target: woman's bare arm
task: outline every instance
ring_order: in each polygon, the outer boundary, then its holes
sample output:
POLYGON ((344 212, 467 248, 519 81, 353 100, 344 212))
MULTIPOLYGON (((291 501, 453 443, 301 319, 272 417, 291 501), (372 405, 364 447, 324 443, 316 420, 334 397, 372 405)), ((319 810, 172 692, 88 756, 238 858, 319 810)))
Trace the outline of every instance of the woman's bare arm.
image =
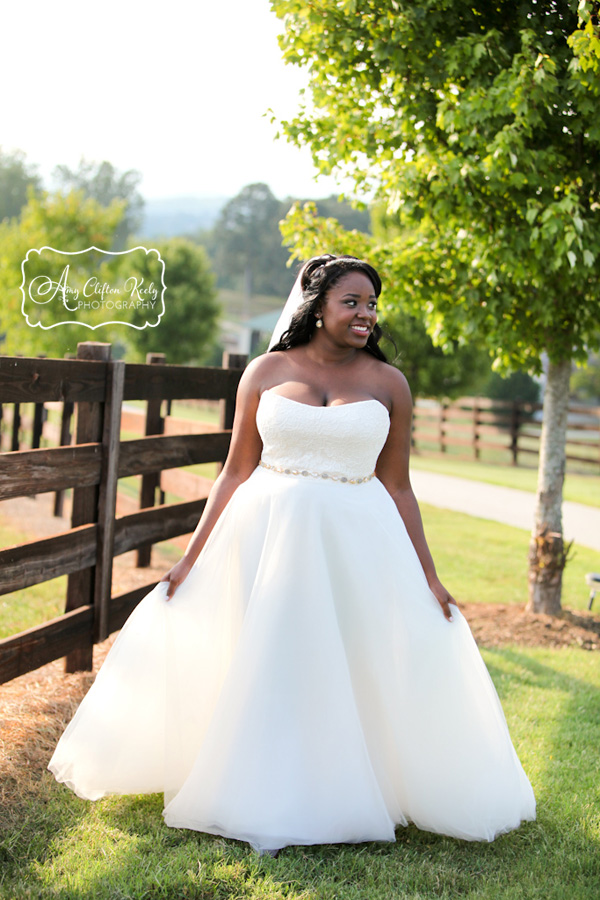
POLYGON ((433 559, 426 540, 419 507, 410 483, 409 472, 409 462, 411 438, 412 400, 408 384, 404 376, 396 369, 387 372, 390 382, 389 387, 391 402, 390 423, 390 433, 377 462, 377 475, 392 497, 398 509, 425 573, 429 585, 439 603, 447 619, 452 620, 449 604, 457 604, 441 583, 437 575, 433 559))
POLYGON ((166 573, 160 581, 168 582, 167 599, 171 598, 177 588, 186 577, 204 546, 218 519, 237 488, 247 479, 258 464, 262 448, 262 442, 256 426, 256 413, 260 396, 259 384, 261 367, 256 360, 256 365, 251 364, 243 374, 238 389, 230 449, 223 470, 213 484, 204 510, 182 559, 166 573))

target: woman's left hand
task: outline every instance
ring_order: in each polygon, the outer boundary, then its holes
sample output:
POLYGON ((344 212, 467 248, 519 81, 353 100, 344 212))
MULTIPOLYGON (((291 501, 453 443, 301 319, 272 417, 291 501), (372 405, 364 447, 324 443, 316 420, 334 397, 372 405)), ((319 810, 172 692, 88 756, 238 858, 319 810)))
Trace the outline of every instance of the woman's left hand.
POLYGON ((452 604, 457 607, 459 606, 456 601, 444 587, 437 577, 436 577, 429 581, 429 586, 441 607, 445 617, 449 622, 453 621, 450 605, 452 604))

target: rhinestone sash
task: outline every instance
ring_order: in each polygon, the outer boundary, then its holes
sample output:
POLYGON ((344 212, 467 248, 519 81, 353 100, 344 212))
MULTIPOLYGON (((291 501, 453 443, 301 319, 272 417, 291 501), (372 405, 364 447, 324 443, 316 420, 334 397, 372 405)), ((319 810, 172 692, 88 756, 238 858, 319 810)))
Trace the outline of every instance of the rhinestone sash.
POLYGON ((259 462, 259 466, 281 474, 295 475, 333 481, 350 484, 359 484, 368 482, 375 476, 375 472, 363 477, 351 477, 335 475, 323 472, 315 472, 286 467, 275 466, 265 462, 261 459, 259 462))

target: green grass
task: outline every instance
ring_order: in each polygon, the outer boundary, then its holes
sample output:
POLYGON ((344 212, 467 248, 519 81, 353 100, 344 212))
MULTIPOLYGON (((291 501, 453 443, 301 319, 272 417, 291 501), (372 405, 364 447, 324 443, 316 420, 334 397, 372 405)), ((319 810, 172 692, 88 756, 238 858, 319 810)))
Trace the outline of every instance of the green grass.
MULTIPOLYGON (((188 831, 165 828, 161 818, 161 796, 109 798, 94 804, 80 800, 43 771, 30 778, 29 789, 0 813, 0 896, 14 900, 57 898, 61 900, 148 900, 188 898, 210 900, 460 900, 593 900, 600 892, 600 783, 598 779, 598 749, 600 745, 600 669, 593 655, 582 650, 505 649, 484 651, 484 658, 501 697, 515 746, 536 792, 538 819, 490 844, 466 842, 421 832, 413 827, 398 829, 396 843, 285 848, 276 859, 260 858, 245 844, 188 831)), ((452 767, 440 747, 440 765, 452 767)))
MULTIPOLYGON (((410 467, 444 474, 532 492, 537 492, 537 468, 515 467, 508 465, 497 465, 449 457, 420 455, 413 452, 410 467)), ((600 508, 600 474, 584 474, 567 471, 563 493, 564 499, 600 508)))
MULTIPOLYGON (((467 515, 420 504, 428 542, 433 555, 438 573, 444 584, 459 602, 513 603, 525 605, 527 599, 527 562, 529 533, 524 530, 467 515)), ((600 569, 600 553, 584 547, 575 547, 563 575, 562 606, 574 609, 586 609, 590 593, 584 581, 585 573, 600 569)))

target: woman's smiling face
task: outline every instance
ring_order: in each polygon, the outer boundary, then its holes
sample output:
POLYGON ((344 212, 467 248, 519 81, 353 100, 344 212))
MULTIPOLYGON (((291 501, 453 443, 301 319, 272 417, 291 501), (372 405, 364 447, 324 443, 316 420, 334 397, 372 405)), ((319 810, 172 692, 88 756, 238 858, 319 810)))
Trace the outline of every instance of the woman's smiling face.
POLYGON ((377 321, 377 299, 374 286, 368 277, 361 272, 350 272, 333 285, 327 293, 325 302, 319 314, 324 325, 315 335, 320 333, 329 338, 337 344, 359 348, 364 347, 377 321))

